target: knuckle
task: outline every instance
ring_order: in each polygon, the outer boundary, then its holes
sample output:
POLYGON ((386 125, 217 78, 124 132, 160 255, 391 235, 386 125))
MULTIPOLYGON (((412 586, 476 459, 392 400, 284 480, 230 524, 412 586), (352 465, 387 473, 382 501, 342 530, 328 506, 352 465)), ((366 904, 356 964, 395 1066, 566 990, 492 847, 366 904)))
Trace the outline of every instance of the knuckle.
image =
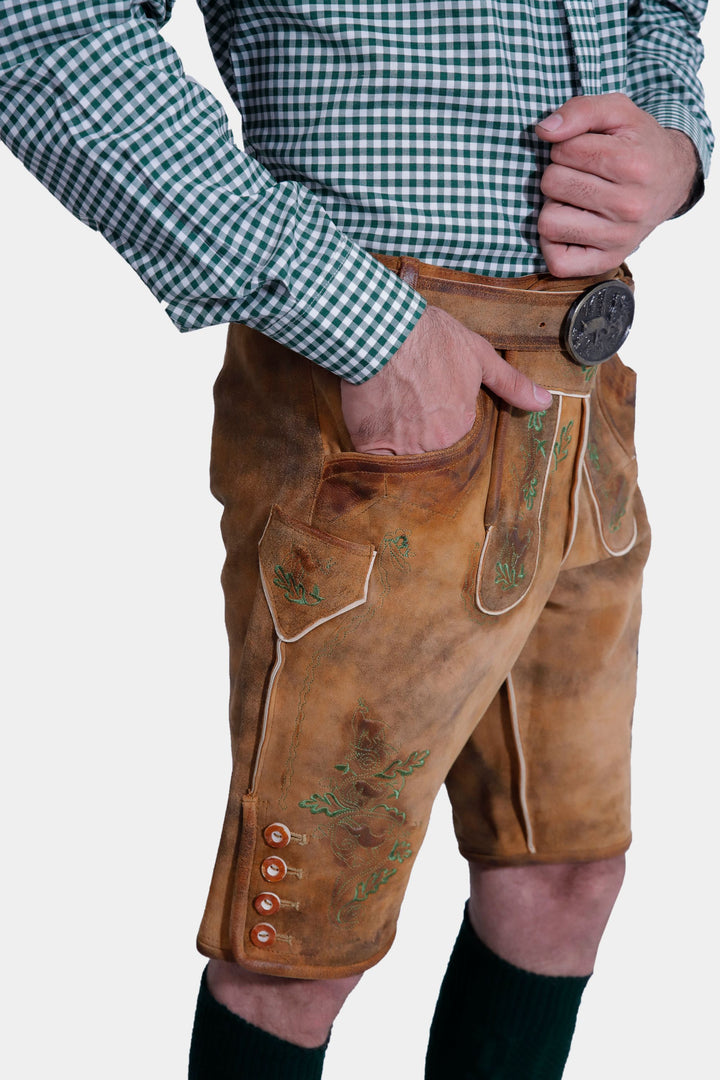
POLYGON ((541 192, 547 196, 552 196, 557 189, 561 168, 559 165, 551 163, 545 169, 541 178, 541 192))

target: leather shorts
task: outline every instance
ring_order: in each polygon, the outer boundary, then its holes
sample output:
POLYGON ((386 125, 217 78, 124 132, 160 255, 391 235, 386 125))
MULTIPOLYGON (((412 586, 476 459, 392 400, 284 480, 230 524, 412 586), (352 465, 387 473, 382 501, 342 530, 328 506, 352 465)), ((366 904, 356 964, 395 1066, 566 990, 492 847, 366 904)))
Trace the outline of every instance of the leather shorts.
MULTIPOLYGON (((600 859, 620 853, 629 845, 629 762, 642 572, 649 548, 649 529, 637 484, 633 440, 635 376, 617 357, 587 368, 568 358, 557 335, 564 311, 597 278, 566 282, 540 275, 514 279, 486 279, 429 267, 414 260, 385 259, 417 289, 492 342, 508 360, 554 393, 550 408, 527 414, 481 390, 474 426, 455 446, 423 454, 381 457, 354 452, 342 419, 339 378, 245 326, 231 325, 224 367, 216 383, 211 488, 224 507, 222 528, 227 554, 223 576, 230 647, 232 774, 226 817, 198 945, 200 951, 269 974, 322 979, 358 973, 380 960, 392 943, 399 908, 438 788, 448 785, 460 851, 468 859, 495 866, 600 859)), ((624 268, 602 279, 629 278, 624 268)))

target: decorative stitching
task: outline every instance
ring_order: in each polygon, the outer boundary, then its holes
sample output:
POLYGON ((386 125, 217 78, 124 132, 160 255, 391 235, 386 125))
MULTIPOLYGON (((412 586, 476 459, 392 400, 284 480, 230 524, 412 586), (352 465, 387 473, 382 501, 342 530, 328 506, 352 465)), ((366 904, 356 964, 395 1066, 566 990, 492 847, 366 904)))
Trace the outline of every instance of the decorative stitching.
POLYGON ((286 570, 280 565, 275 565, 274 570, 276 575, 273 579, 273 584, 282 590, 285 599, 292 603, 309 606, 314 606, 322 602, 324 598, 320 594, 318 584, 313 585, 309 595, 302 581, 296 581, 292 572, 286 570))
POLYGON ((559 464, 567 458, 572 441, 572 436, 571 432, 574 425, 574 420, 570 420, 567 425, 564 425, 561 430, 559 439, 555 442, 553 447, 554 469, 557 470, 559 464))
POLYGON ((528 417, 528 430, 540 432, 543 427, 543 420, 546 415, 548 410, 541 411, 535 411, 530 413, 528 417))
POLYGON ((401 756, 389 741, 387 725, 373 718, 366 703, 360 698, 351 718, 352 739, 347 760, 336 764, 325 791, 317 792, 299 802, 299 807, 327 822, 322 832, 329 841, 333 855, 342 868, 333 888, 331 903, 331 919, 337 923, 352 919, 358 904, 367 900, 389 881, 402 863, 413 856, 413 848, 399 833, 407 823, 407 813, 397 803, 409 777, 424 766, 430 750, 416 750, 401 756))
POLYGON ((525 577, 525 572, 524 563, 517 567, 518 555, 516 551, 512 553, 510 564, 498 562, 496 564, 496 571, 495 584, 499 584, 504 592, 518 587, 525 577))
POLYGON ((523 486, 522 493, 527 509, 532 510, 535 499, 537 495, 538 477, 534 475, 528 483, 523 486))

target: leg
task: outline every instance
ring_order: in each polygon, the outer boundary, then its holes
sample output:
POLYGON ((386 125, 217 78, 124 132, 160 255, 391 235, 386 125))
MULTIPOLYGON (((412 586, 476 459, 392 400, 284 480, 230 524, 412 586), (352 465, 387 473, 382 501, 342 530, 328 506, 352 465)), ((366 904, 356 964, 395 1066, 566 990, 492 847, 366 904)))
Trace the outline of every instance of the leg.
POLYGON ((580 999, 594 963, 598 945, 620 887, 625 869, 622 856, 586 863, 487 868, 471 864, 471 893, 466 919, 455 946, 440 993, 429 1044, 426 1077, 431 1080, 450 1074, 468 1080, 560 1080, 567 1058, 580 999))
POLYGON ((518 967, 543 975, 585 976, 592 972, 598 946, 623 880, 625 864, 624 855, 586 863, 486 868, 474 863, 470 867, 471 894, 468 908, 471 925, 478 937, 499 956, 518 967))
POLYGON ((306 1048, 318 1047, 327 1041, 331 1026, 350 992, 360 980, 360 975, 339 979, 315 980, 288 979, 256 974, 230 962, 211 960, 208 967, 208 985, 213 997, 231 1011, 261 1029, 287 1041, 306 1048))
POLYGON ((189 1080, 319 1080, 331 1026, 345 999, 361 976, 332 980, 306 980, 260 975, 229 962, 212 960, 204 973, 199 995, 190 1051, 189 1080))

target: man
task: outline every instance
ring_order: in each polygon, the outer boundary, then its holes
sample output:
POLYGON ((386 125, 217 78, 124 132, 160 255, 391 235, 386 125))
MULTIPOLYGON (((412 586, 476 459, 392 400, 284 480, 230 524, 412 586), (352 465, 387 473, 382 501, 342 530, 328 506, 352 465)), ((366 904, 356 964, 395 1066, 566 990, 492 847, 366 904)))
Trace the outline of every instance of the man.
MULTIPOLYGON (((343 243, 321 220, 313 203, 302 203, 303 196, 292 190, 292 199, 300 200, 288 232, 304 230, 308 245, 316 244, 318 234, 324 231, 326 257, 336 257, 329 265, 335 276, 342 270, 338 286, 328 272, 318 289, 319 266, 315 261, 310 274, 302 246, 288 252, 282 227, 272 232, 272 244, 260 244, 263 263, 250 288, 245 287, 246 319, 295 344, 298 333, 294 321, 304 319, 302 330, 306 340, 314 339, 315 349, 324 351, 320 359, 327 362, 327 352, 342 352, 341 365, 338 369, 354 378, 366 375, 373 358, 365 357, 365 370, 353 370, 357 348, 361 337, 365 341, 372 327, 376 327, 375 342, 405 321, 398 335, 405 335, 410 321, 412 325, 399 348, 399 336, 386 349, 386 367, 363 383, 343 383, 342 407, 347 433, 337 426, 337 384, 312 374, 314 392, 322 404, 327 398, 323 439, 333 440, 329 455, 341 455, 353 448, 342 440, 348 433, 355 449, 368 453, 419 454, 441 455, 426 458, 422 467, 443 473, 439 494, 431 486, 427 474, 410 502, 406 494, 396 498, 393 513, 410 515, 419 500, 443 498, 457 469, 465 468, 472 457, 464 489, 490 461, 487 440, 482 455, 476 453, 482 441, 488 439, 496 423, 495 407, 486 394, 481 397, 482 415, 476 419, 475 404, 481 382, 523 413, 500 410, 500 416, 512 418, 514 435, 495 444, 507 458, 507 466, 496 466, 492 476, 487 473, 483 498, 490 503, 489 488, 493 484, 504 497, 499 502, 499 517, 485 516, 486 533, 482 552, 478 551, 473 568, 474 606, 468 617, 477 626, 516 618, 510 615, 532 586, 536 599, 529 602, 540 604, 531 623, 512 632, 524 636, 503 642, 501 632, 490 633, 499 655, 493 655, 493 663, 506 666, 485 676, 499 685, 514 665, 532 625, 551 591, 550 575, 558 575, 559 564, 553 569, 541 562, 530 537, 534 527, 536 536, 541 526, 549 534, 555 528, 551 546, 566 548, 566 554, 576 553, 589 543, 582 531, 587 525, 586 517, 578 512, 570 523, 567 521, 567 504, 573 503, 577 510, 578 498, 593 498, 590 492, 577 498, 579 472, 567 472, 566 480, 555 481, 569 455, 573 425, 576 436, 582 428, 588 437, 587 412, 583 408, 590 395, 585 389, 594 376, 591 368, 596 356, 576 357, 580 362, 564 368, 562 378, 554 368, 543 368, 544 364, 558 361, 533 357, 529 370, 534 373, 541 370, 570 410, 564 415, 551 404, 550 396, 503 364, 486 342, 431 304, 419 320, 418 299, 407 289, 398 287, 352 250, 345 248, 337 259, 338 246, 343 243), (505 488, 510 475, 523 481, 520 485, 524 533, 522 550, 507 545, 517 523, 512 521, 502 548, 492 549, 492 529, 503 523, 508 504, 505 488), (343 298, 331 295, 332 305, 327 300, 328 294, 347 293, 349 278, 366 276, 366 290, 372 281, 377 296, 368 312, 356 313, 356 323, 350 326, 343 298), (556 517, 541 502, 545 486, 557 505, 566 504, 565 517, 556 517), (309 310, 293 293, 315 287, 309 310), (528 445, 523 445, 521 462, 512 457, 519 444, 515 436, 522 430, 528 445), (571 543, 571 526, 576 518, 581 530, 580 542, 571 543), (540 569, 536 581, 531 581, 531 559, 540 569), (474 432, 470 443, 464 438, 471 424, 474 432), (355 263, 353 274, 347 275, 348 260, 355 263), (547 429, 549 413, 556 426, 547 429), (545 467, 540 479, 534 468, 545 467), (335 330, 332 350, 327 343, 335 330), (570 380, 558 388, 558 378, 570 380), (578 402, 583 403, 578 412, 571 409, 578 402), (445 455, 444 447, 456 447, 445 455), (327 426, 334 418, 334 430, 327 426), (346 343, 352 337, 352 349, 346 343), (513 602, 505 603, 509 594, 513 602)), ((627 843, 627 822, 619 822, 622 793, 614 793, 609 816, 614 820, 614 832, 592 846, 566 847, 567 860, 560 858, 541 844, 542 818, 550 813, 551 801, 540 807, 538 820, 534 821, 525 804, 522 738, 518 738, 515 753, 520 764, 520 776, 511 778, 515 833, 522 833, 526 852, 521 856, 514 850, 470 852, 474 860, 468 924, 464 927, 448 976, 433 1032, 428 1076, 461 1069, 486 1070, 467 1075, 533 1075, 532 1068, 538 1070, 537 1075, 558 1075, 569 1039, 575 1006, 592 963, 602 929, 618 887, 622 871, 621 851, 627 843), (487 1022, 458 1023, 460 1002, 468 1003, 473 1018, 480 1010, 487 1022), (493 1023, 488 1024, 487 985, 493 985, 493 1023), (509 1025, 509 1017, 521 1015, 517 1029, 509 1025), (488 860, 502 864, 497 869, 487 869, 488 860), (468 1034, 464 1043, 458 1036, 458 1028, 468 1034), (518 1013, 518 1001, 522 1001, 522 1012, 518 1013)), ((548 200, 539 219, 539 240, 546 264, 560 278, 601 277, 616 266, 658 222, 672 215, 692 198, 698 160, 687 135, 679 133, 689 126, 702 152, 706 147, 699 130, 702 127, 702 115, 695 106, 695 124, 691 124, 687 115, 693 115, 686 102, 682 108, 677 104, 681 94, 673 82, 671 101, 650 102, 666 123, 666 128, 620 96, 579 99, 567 91, 595 92, 618 88, 614 82, 609 87, 604 83, 607 73, 593 75, 590 61, 594 58, 583 53, 577 38, 588 25, 573 27, 576 60, 587 68, 581 75, 573 68, 569 46, 565 40, 566 62, 552 68, 552 91, 558 96, 546 105, 553 112, 536 133, 537 140, 516 165, 528 181, 527 162, 541 160, 540 141, 554 143, 553 163, 545 169, 541 188, 548 200)), ((301 743, 298 724, 288 746, 278 754, 285 753, 285 774, 277 781, 284 790, 284 803, 291 806, 297 821, 309 820, 306 831, 279 829, 277 843, 283 848, 293 842, 301 847, 314 845, 320 853, 312 858, 325 861, 323 881, 331 882, 334 872, 336 883, 330 889, 336 900, 333 934, 340 924, 346 941, 354 940, 354 950, 374 922, 361 923, 362 934, 357 932, 359 905, 370 899, 370 906, 385 895, 391 896, 384 921, 389 931, 402 888, 396 888, 411 862, 414 844, 409 843, 405 833, 396 826, 406 824, 409 813, 419 814, 476 725, 468 726, 467 716, 453 733, 452 738, 461 740, 454 754, 434 767, 438 756, 436 745, 405 747, 397 744, 394 731, 391 739, 385 719, 376 713, 377 706, 356 694, 354 700, 332 701, 331 712, 354 740, 347 749, 354 749, 355 763, 348 760, 316 762, 314 771, 305 764, 306 776, 288 779, 288 771, 293 772, 301 743), (436 770, 420 803, 404 808, 405 787, 410 788, 419 781, 422 785, 433 770, 436 770), (363 800, 354 803, 348 789, 334 784, 324 776, 334 769, 350 779, 355 793, 362 786, 363 800), (379 863, 357 860, 356 852, 348 849, 349 838, 354 837, 362 851, 383 850, 383 859, 379 863), (293 785, 326 782, 326 789, 309 788, 297 799, 293 785), (368 868, 368 874, 357 876, 358 867, 368 868), (339 817, 339 831, 332 820, 339 817)), ((322 1052, 312 1049, 321 1046, 340 1003, 357 977, 356 972, 375 960, 388 944, 387 932, 372 955, 367 951, 344 961, 344 978, 328 979, 332 965, 343 962, 330 952, 319 964, 313 960, 322 977, 311 982, 269 981, 227 963, 232 956, 247 964, 249 970, 302 975, 305 979, 314 975, 308 954, 317 953, 317 940, 304 943, 281 931, 272 963, 266 957, 276 948, 276 940, 267 940, 277 931, 269 921, 249 923, 250 945, 241 930, 241 942, 227 944, 233 928, 221 924, 236 921, 236 915, 223 911, 228 904, 237 904, 233 889, 228 892, 228 861, 231 865, 232 875, 242 866, 242 840, 237 841, 237 794, 231 800, 223 850, 219 861, 201 947, 216 959, 208 970, 210 987, 215 998, 256 1025, 253 1028, 236 1023, 229 1013, 221 1011, 204 986, 197 1019, 193 1066, 198 1075, 223 1075, 226 1068, 230 1074, 244 1053, 246 1069, 255 1068, 259 1076, 274 1066, 278 1075, 313 1075, 321 1067, 322 1052), (226 1042, 219 1059, 211 1065, 208 1059, 216 1053, 221 1033, 226 1042), (247 1065, 248 1055, 255 1065, 247 1065)), ((430 533, 423 533, 429 515, 414 519, 414 526, 403 531, 401 520, 386 525, 369 545, 359 541, 357 534, 347 535, 343 528, 324 528, 319 542, 315 525, 310 525, 305 515, 289 514, 281 509, 272 515, 263 534, 267 557, 261 584, 273 611, 277 641, 276 661, 250 656, 241 661, 237 654, 234 661, 234 688, 241 687, 244 700, 257 692, 259 683, 270 679, 271 690, 280 684, 278 677, 283 664, 289 674, 291 646, 315 626, 313 613, 310 621, 285 623, 285 617, 272 606, 275 588, 284 600, 296 606, 287 610, 320 608, 332 586, 332 575, 324 582, 320 575, 336 565, 340 551, 352 556, 344 576, 359 574, 361 586, 376 590, 364 596, 363 591, 341 591, 330 616, 345 618, 347 636, 349 612, 363 606, 378 617, 393 606, 389 596, 402 590, 413 576, 424 582, 425 593, 439 588, 440 581, 430 576, 444 549, 440 546, 430 559, 423 559, 422 540, 427 544, 430 533), (284 550, 300 563, 283 566, 284 550), (377 559, 378 567, 374 578, 370 562, 377 559), (302 541, 298 546, 298 516, 302 541), (263 676, 247 682, 259 670, 263 676), (282 642, 289 643, 283 652, 282 642)), ((202 321, 216 319, 222 306, 227 311, 236 300, 217 293, 217 284, 201 302, 181 292, 185 282, 173 277, 173 257, 191 258, 193 255, 193 220, 186 226, 191 235, 184 252, 156 251, 157 238, 163 235, 157 219, 168 213, 167 201, 170 193, 160 177, 156 194, 144 203, 152 208, 142 227, 148 231, 122 235, 123 217, 128 211, 119 201, 103 227, 136 266, 142 267, 160 292, 162 286, 175 306, 175 317, 181 325, 184 319, 202 321)), ((229 531, 229 553, 238 546, 240 532, 233 526, 233 514, 247 514, 248 494, 230 491, 243 460, 230 445, 242 427, 238 428, 237 420, 247 419, 239 408, 238 395, 230 392, 238 372, 248 361, 241 354, 249 345, 235 333, 224 378, 218 386, 218 422, 216 427, 216 489, 225 502, 229 531)), ((638 585, 646 535, 639 506, 635 510, 635 524, 625 536, 634 514, 627 514, 625 505, 603 506, 603 487, 594 489, 600 516, 610 533, 603 534, 616 566, 625 565, 629 576, 619 584, 634 597, 638 585)), ((470 827, 479 803, 486 800, 496 779, 490 758, 484 761, 485 741, 473 742, 452 780, 461 834, 470 827), (474 757, 477 770, 468 772, 468 761, 474 757)), ((109 38, 113 38, 117 47, 121 37, 136 35, 133 47, 140 47, 146 28, 140 29, 138 20, 129 29, 112 20, 104 26, 105 41, 95 46, 91 41, 92 58, 84 53, 85 46, 65 30, 66 49, 44 54, 36 41, 34 53, 40 63, 73 64, 76 77, 80 66, 102 64, 102 57, 111 53, 109 38), (77 49, 78 61, 71 54, 77 49)), ((62 122, 56 130, 72 129, 70 157, 78 155, 80 145, 85 158, 70 163, 82 173, 95 145, 100 145, 98 168, 106 185, 118 178, 118 168, 124 167, 115 159, 112 171, 103 171, 105 151, 91 130, 96 114, 88 125, 86 109, 73 106, 62 112, 62 122)), ((499 255, 489 268, 496 275, 540 269, 533 232, 529 239, 519 226, 516 203, 514 224, 493 241, 513 249, 513 256, 499 255)), ((429 282, 425 291, 440 298, 444 292, 452 297, 477 288, 467 277, 437 277, 413 260, 397 263, 397 259, 389 266, 400 271, 406 282, 429 282)), ((235 649, 246 640, 234 623, 248 618, 247 601, 239 595, 250 572, 247 565, 229 558, 227 576, 231 637, 235 634, 235 649)), ((295 384, 300 362, 272 349, 263 371, 250 376, 261 383, 258 396, 272 396, 275 390, 282 391, 282 377, 295 384)), ((269 697, 260 709, 263 724, 249 737, 253 745, 239 758, 240 770, 249 766, 253 773, 248 791, 253 792, 262 764, 259 753, 273 753, 272 739, 265 745, 265 730, 271 722, 269 697)), ((617 716, 624 730, 627 728, 632 683, 628 657, 632 654, 632 635, 635 633, 635 602, 623 609, 621 623, 629 625, 617 671, 627 667, 623 682, 622 715, 617 716)), ((284 913, 296 911, 316 920, 315 930, 322 935, 323 920, 327 921, 327 905, 321 896, 309 894, 316 911, 308 911, 308 898, 304 896, 302 902, 274 893, 259 902, 284 906, 284 913)), ((509 720, 496 717, 496 730, 506 732, 520 730, 513 686, 522 681, 521 663, 494 708, 508 714, 509 720)), ((324 657, 320 648, 305 657, 304 669, 306 678, 320 666, 325 680, 323 694, 334 697, 327 683, 333 668, 325 663, 332 653, 341 653, 342 642, 337 637, 326 637, 324 657)), ((428 170, 434 198, 444 198, 434 177, 440 175, 449 183, 456 177, 458 145, 452 125, 446 125, 451 170, 434 160, 428 170)), ((24 156, 37 160, 46 177, 58 174, 58 163, 53 158, 55 145, 38 145, 36 141, 24 156)), ((490 205, 498 205, 498 195, 509 198, 508 182, 491 179, 486 203, 476 207, 478 218, 493 222, 490 205)), ((120 156, 134 167, 123 172, 123 182, 142 189, 144 181, 135 177, 143 164, 139 144, 127 148, 127 158, 121 145, 120 156)), ((462 43, 468 40, 484 43, 490 33, 487 25, 480 34, 480 25, 463 26, 458 54, 453 53, 450 70, 462 71, 462 43)), ((22 64, 9 69, 7 99, 18 103, 28 85, 27 73, 22 64)), ((282 864, 262 862, 263 872, 295 876, 299 882, 307 882, 308 868, 285 864, 280 855, 267 858, 281 859, 282 864)), ((381 640, 383 643, 379 665, 365 669, 364 680, 371 669, 377 678, 389 680, 389 628, 385 626, 381 640)), ((344 491, 335 492, 335 501, 321 506, 320 521, 337 521, 348 513, 348 503, 336 503, 344 491)), ((625 377, 602 375, 610 387, 609 397, 606 397, 605 406, 612 399, 620 406, 626 393, 625 377)), ((543 28, 559 40, 567 31, 556 9, 543 15, 543 28)), ((438 657, 438 673, 461 653, 458 641, 450 652, 447 644, 432 642, 438 657)), ((435 701, 444 700, 452 713, 462 714, 464 706, 454 696, 458 684, 452 680, 435 701)), ((277 199, 277 189, 263 188, 257 175, 252 178, 254 203, 277 199)), ((387 499, 392 477, 398 478, 399 469, 375 470, 365 461, 361 473, 382 476, 387 499)), ((471 183, 462 184, 462 168, 459 192, 453 190, 447 205, 469 205, 471 183)), ((252 837, 249 823, 257 807, 252 796, 244 804, 243 835, 247 844, 252 837)), ((501 306, 499 283, 479 285, 480 289, 495 289, 496 302, 490 311, 485 295, 481 319, 487 319, 501 306)), ((434 243, 434 229, 431 226, 421 244, 402 252, 424 257, 434 243)), ((17 109, 11 111, 11 138, 8 140, 20 152, 22 137, 29 134, 19 130, 17 109)), ((290 215, 285 198, 277 210, 265 206, 266 215, 260 217, 274 226, 282 215, 290 215)), ((106 189, 101 200, 90 198, 93 212, 86 215, 95 221, 111 203, 106 189)), ((76 171, 69 199, 78 213, 82 187, 76 171)), ((506 811, 493 808, 489 818, 486 812, 484 829, 490 825, 501 831, 500 820, 506 811)), ((261 510, 256 491, 250 493, 252 513, 262 514, 264 526, 271 504, 265 505, 261 510)), ((459 251, 464 244, 468 219, 463 220, 458 234, 452 228, 452 243, 459 251)), ((272 821, 258 823, 266 843, 270 849, 275 843, 272 821)), ((557 682, 558 672, 553 675, 556 694, 558 686, 569 698, 573 697, 570 672, 565 671, 566 683, 557 682)), ((357 500, 364 481, 359 473, 351 486, 343 490, 357 500)), ((642 26, 642 34, 636 29, 636 49, 644 34, 652 35, 651 23, 643 24, 635 12, 636 27, 642 26)), ((328 717, 318 724, 310 747, 318 745, 327 729, 328 717)), ((247 638, 250 653, 265 631, 261 624, 247 638)), ((348 673, 348 656, 343 654, 341 691, 352 681, 348 673)), ((534 683, 540 684, 538 671, 532 679, 525 670, 523 693, 529 694, 534 683)), ((505 343, 512 353, 528 352, 528 341, 505 343)), ((472 321, 474 306, 482 299, 476 291, 469 309, 461 308, 464 319, 472 321)), ((390 209, 380 210, 372 228, 380 232, 385 214, 390 221, 390 209)), ((537 331, 544 330, 547 311, 555 311, 552 302, 541 310, 537 331)), ((604 583, 598 594, 612 608, 610 583, 604 583)), ((264 464, 254 461, 250 480, 257 485, 264 464)), ((529 351, 546 354, 548 344, 532 339, 529 351)), ((584 290, 575 283, 564 290, 575 302, 584 290)), ((403 153, 416 154, 419 162, 427 151, 426 145, 419 152, 410 142, 403 153)), ((305 704, 310 690, 306 694, 302 681, 296 688, 296 699, 305 704)), ((252 535, 242 542, 256 544, 261 532, 254 521, 252 535)), ((455 520, 458 504, 443 507, 442 514, 455 520)), ((467 569, 453 585, 443 579, 443 585, 458 592, 467 569)), ((234 219, 213 218, 222 233, 234 219)), ((255 253, 257 232, 247 236, 248 249, 255 253)), ((409 659, 406 647, 403 653, 400 684, 408 677, 402 672, 409 659)), ((543 736, 542 709, 532 716, 543 736)), ((435 728, 443 727, 437 713, 426 718, 435 728)), ((496 329, 498 343, 508 331, 507 322, 496 329)), ((346 208, 349 223, 355 213, 349 194, 346 208)), ((546 291, 548 283, 533 282, 531 291, 546 291)), ((424 821, 413 822, 416 837, 421 838, 424 821)), ((637 96, 641 97, 638 83, 650 81, 647 69, 643 69, 643 79, 638 76, 637 96)), ((521 37, 527 50, 532 49, 527 28, 521 37)), ((575 691, 577 696, 591 697, 585 684, 575 691)), ((477 162, 465 167, 476 182, 477 162)), ((91 81, 94 88, 103 83, 95 69, 91 81)), ((402 713, 402 688, 396 688, 396 701, 402 713)), ((299 441, 307 420, 303 420, 300 429, 287 429, 297 435, 299 441)), ((28 28, 21 28, 20 36, 27 49, 28 28)), ((385 67, 375 58, 387 81, 390 61, 385 67)), ((465 264, 459 256, 455 265, 462 276, 465 264)), ((359 42, 365 38, 359 32, 354 47, 363 55, 359 42)), ((120 67, 125 63, 122 47, 116 56, 120 67)), ((391 184, 386 197, 389 204, 396 193, 391 184)), ((542 774, 540 759, 529 767, 542 774)), ((542 69, 543 48, 534 57, 542 69)), ((453 265, 453 259, 433 259, 443 265, 453 265)), ((346 464, 352 459, 336 456, 337 465, 346 464)), ((474 250, 469 261, 478 263, 479 249, 474 250)), ((338 118, 328 125, 328 131, 336 132, 338 118)), ((592 466, 596 440, 589 442, 592 466)), ((182 230, 184 221, 173 221, 173 229, 182 230)), ((616 411, 611 420, 617 425, 623 418, 616 411)), ((507 77, 507 69, 493 77, 501 81, 507 77)), ((374 183, 382 195, 386 191, 382 181, 374 183)), ((498 107, 493 100, 488 126, 498 107)), ((453 102, 455 90, 447 90, 447 101, 453 102)), ((241 405, 248 397, 247 385, 243 387, 241 405)), ((559 785, 557 776, 553 783, 561 787, 567 782, 567 772, 559 785)), ((551 821, 549 836, 561 826, 551 821)), ((210 174, 210 184, 217 183, 218 172, 210 174)), ((180 197, 180 219, 187 210, 180 197)), ((540 119, 545 111, 532 102, 540 119)), ((490 160, 497 175, 498 156, 490 160)), ((164 100, 156 89, 149 96, 164 100)), ((605 695, 610 675, 604 673, 605 695)), ((236 737, 244 737, 236 721, 236 737)), ((482 542, 482 521, 476 534, 482 542)), ((456 29, 451 19, 444 30, 456 29)), ((477 710, 477 699, 474 696, 470 707, 477 710)), ((293 407, 292 395, 283 408, 293 407)), ((527 134, 515 128, 513 137, 527 134)), ((380 244, 368 244, 373 250, 382 249, 380 244)), ((516 182, 512 169, 509 188, 516 182)), ((621 437, 627 441, 628 432, 621 429, 621 437)), ((505 302, 517 306, 512 295, 505 302)), ((362 219, 358 225, 359 232, 366 226, 362 219)), ((237 890, 247 887, 238 879, 237 890)), ((413 225, 419 229, 420 212, 413 225)), ((118 97, 113 100, 113 110, 118 108, 118 97)), ((474 653, 476 666, 482 653, 474 653)), ((362 175, 362 158, 356 175, 362 175)), ((566 833, 572 828, 567 822, 563 825, 566 833)), ((585 679, 590 678, 588 669, 582 671, 585 679)), ((300 467, 311 458, 299 459, 300 467)), ((661 37, 670 31, 663 25, 661 37)), ((346 474, 337 469, 336 475, 342 478, 346 474)), ((456 88, 462 96, 467 87, 456 88)), ((341 178, 340 191, 348 177, 341 178)), ((567 650, 567 635, 561 636, 567 650)), ((516 317, 509 318, 512 330, 516 317)), ((583 464, 577 457, 576 470, 583 464)), ((332 484, 325 486, 332 496, 332 484)), ((253 904, 262 894, 250 898, 253 904)), ((476 720, 485 710, 476 711, 476 720)), ((614 24, 614 34, 622 22, 614 24)), ((258 433, 268 439, 268 431, 258 433)), ((632 502, 632 486, 627 490, 632 502)), ((396 110, 396 101, 388 107, 396 110)), ((188 271, 188 280, 192 277, 192 268, 188 271)), ((273 416, 273 428, 279 419, 273 416)), ((297 471, 298 461, 291 461, 297 471)), ((479 638, 473 639, 476 650, 479 638)), ((262 239, 267 240, 267 227, 262 239)), ((557 353, 557 340, 552 343, 557 353)), ((397 27, 393 41, 397 43, 397 27)))

